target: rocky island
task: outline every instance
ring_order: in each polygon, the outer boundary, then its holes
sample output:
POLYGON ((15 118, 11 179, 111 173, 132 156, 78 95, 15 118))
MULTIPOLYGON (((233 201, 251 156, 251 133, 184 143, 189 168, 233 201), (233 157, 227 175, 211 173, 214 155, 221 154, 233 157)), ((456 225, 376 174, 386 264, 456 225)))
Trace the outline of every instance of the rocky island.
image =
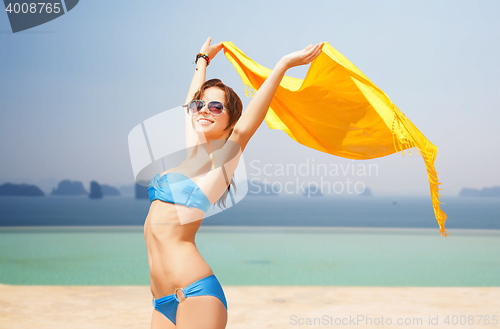
POLYGON ((45 194, 40 188, 34 185, 22 184, 18 184, 6 183, 0 186, 0 196, 44 196, 45 194))
POLYGON ((500 197, 500 186, 495 186, 493 187, 485 187, 480 190, 478 189, 466 188, 462 188, 462 189, 459 194, 460 197, 500 197))

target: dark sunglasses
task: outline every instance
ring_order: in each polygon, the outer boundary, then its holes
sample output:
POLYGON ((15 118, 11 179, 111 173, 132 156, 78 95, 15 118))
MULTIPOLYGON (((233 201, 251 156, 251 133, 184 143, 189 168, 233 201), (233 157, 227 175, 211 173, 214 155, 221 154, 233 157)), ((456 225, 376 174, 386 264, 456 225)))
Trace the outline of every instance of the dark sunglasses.
MULTIPOLYGON (((205 102, 202 100, 194 100, 183 106, 183 107, 187 107, 188 112, 192 114, 196 114, 197 113, 205 106, 205 102)), ((210 112, 214 115, 218 115, 222 114, 223 110, 225 109, 223 103, 222 103, 218 101, 210 101, 208 104, 208 108, 210 112)))

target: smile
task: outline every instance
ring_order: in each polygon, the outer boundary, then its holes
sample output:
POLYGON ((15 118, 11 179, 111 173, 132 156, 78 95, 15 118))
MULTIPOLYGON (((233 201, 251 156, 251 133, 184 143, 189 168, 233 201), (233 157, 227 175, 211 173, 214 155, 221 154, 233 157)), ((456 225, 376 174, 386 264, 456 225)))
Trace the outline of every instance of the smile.
POLYGON ((201 118, 199 120, 198 118, 198 123, 205 125, 210 124, 211 124, 214 122, 207 119, 201 118))

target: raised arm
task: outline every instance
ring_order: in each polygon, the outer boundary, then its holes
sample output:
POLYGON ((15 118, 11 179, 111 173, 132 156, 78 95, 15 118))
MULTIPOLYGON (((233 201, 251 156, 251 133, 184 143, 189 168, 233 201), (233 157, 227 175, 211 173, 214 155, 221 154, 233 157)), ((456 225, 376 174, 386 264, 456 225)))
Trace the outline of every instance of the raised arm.
MULTIPOLYGON (((195 70, 184 104, 186 104, 191 101, 194 95, 200 88, 205 81, 206 77, 207 61, 203 58, 199 58, 197 62, 195 70)), ((185 115, 185 130, 186 146, 188 150, 188 158, 190 158, 195 146, 199 143, 197 134, 192 127, 190 114, 186 110, 184 107, 185 115)), ((209 36, 201 48, 199 52, 207 54, 210 60, 211 61, 215 56, 222 48, 222 43, 210 46, 211 39, 209 36)))
POLYGON ((265 117, 275 93, 286 71, 290 68, 296 66, 309 64, 313 60, 320 54, 323 43, 324 42, 314 45, 310 45, 302 50, 294 52, 281 58, 272 71, 258 90, 236 124, 232 133, 229 139, 238 143, 243 151, 250 139, 261 124, 265 117))

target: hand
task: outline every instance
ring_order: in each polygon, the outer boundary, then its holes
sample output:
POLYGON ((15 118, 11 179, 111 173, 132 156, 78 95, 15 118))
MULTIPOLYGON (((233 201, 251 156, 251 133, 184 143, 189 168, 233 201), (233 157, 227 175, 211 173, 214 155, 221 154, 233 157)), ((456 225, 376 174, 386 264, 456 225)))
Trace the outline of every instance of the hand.
POLYGON ((214 45, 210 45, 211 39, 211 37, 208 37, 204 44, 202 46, 200 50, 200 53, 203 53, 206 54, 209 58, 211 62, 212 60, 219 51, 223 48, 222 43, 219 43, 214 45))
POLYGON ((281 60, 286 67, 287 68, 303 65, 309 64, 313 60, 321 53, 321 49, 324 43, 325 42, 320 43, 313 46, 312 44, 308 45, 305 49, 298 51, 294 52, 283 57, 281 60))

